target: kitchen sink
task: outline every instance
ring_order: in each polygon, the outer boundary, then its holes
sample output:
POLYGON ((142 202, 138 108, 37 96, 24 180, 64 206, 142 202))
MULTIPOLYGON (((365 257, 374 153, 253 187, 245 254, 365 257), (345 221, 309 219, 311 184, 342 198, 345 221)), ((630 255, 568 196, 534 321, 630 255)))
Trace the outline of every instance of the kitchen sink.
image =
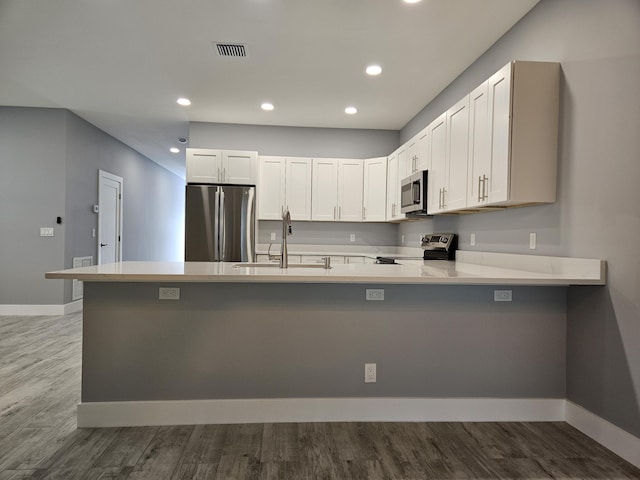
MULTIPOLYGON (((236 264, 232 267, 237 268, 279 268, 279 263, 268 263, 248 262, 236 264)), ((289 263, 287 268, 324 268, 324 263, 289 263)))

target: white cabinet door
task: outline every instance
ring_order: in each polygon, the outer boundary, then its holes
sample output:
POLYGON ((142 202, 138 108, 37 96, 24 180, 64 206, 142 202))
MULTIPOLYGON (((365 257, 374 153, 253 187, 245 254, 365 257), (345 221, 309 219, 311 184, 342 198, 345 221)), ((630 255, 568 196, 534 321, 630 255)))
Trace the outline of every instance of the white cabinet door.
POLYGON ((429 188, 428 214, 439 213, 444 209, 442 200, 445 193, 446 185, 446 162, 447 140, 446 130, 447 126, 446 118, 447 116, 445 112, 432 122, 428 127, 430 140, 429 147, 429 154, 430 168, 428 176, 429 188))
POLYGON ((380 157, 365 160, 364 167, 363 213, 363 221, 372 222, 386 221, 386 213, 387 197, 386 193, 387 177, 387 157, 380 157))
POLYGON ((392 220, 395 212, 396 198, 399 187, 398 172, 398 156, 396 151, 387 157, 387 187, 386 210, 386 220, 392 220))
POLYGON ((511 72, 512 64, 510 63, 488 79, 488 96, 489 114, 492 126, 490 134, 491 164, 485 189, 488 203, 494 203, 509 200, 509 173, 511 124, 510 119, 511 115, 511 72))
POLYGON ((257 152, 241 151, 229 151, 189 148, 186 152, 187 183, 226 183, 248 185, 256 185, 257 169, 258 169, 257 152))
POLYGON ((426 128, 421 131, 408 142, 407 151, 407 175, 423 170, 428 169, 428 128, 426 128))
POLYGON ((335 221, 337 217, 338 179, 338 159, 314 159, 312 163, 313 167, 312 180, 312 220, 319 221, 335 221))
MULTIPOLYGON (((405 144, 398 149, 398 184, 400 182, 411 174, 410 162, 408 156, 408 146, 409 145, 405 144)), ((398 205, 400 205, 399 201, 400 195, 399 197, 400 188, 398 188, 398 205)))
POLYGON ((362 221, 363 202, 363 160, 357 160, 339 159, 338 182, 338 211, 337 218, 339 221, 352 222, 358 222, 362 221))
POLYGON ((257 152, 245 151, 222 151, 222 183, 249 185, 256 185, 257 158, 257 152))
POLYGON ((222 151, 218 150, 202 149, 192 149, 188 148, 186 151, 186 161, 187 183, 220 183, 222 176, 222 151))
POLYGON ((261 220, 280 220, 282 217, 283 206, 285 205, 285 169, 286 159, 283 157, 271 157, 261 156, 259 161, 260 171, 258 188, 258 218, 261 220))
POLYGON ((289 209, 292 220, 311 220, 312 202, 312 158, 303 158, 291 157, 286 159, 286 183, 285 204, 289 209))
POLYGON ((468 156, 469 122, 469 96, 467 95, 447 111, 447 150, 446 160, 447 164, 446 177, 446 187, 443 197, 444 211, 457 210, 465 208, 466 204, 468 156))
POLYGON ((472 91, 469 97, 470 104, 469 111, 469 154, 467 188, 467 207, 473 207, 483 205, 487 202, 488 197, 485 185, 490 174, 491 158, 489 146, 490 134, 490 122, 488 106, 488 81, 485 82, 472 91))
POLYGON ((401 213, 401 208, 400 197, 401 193, 400 186, 401 179, 405 173, 405 164, 399 164, 406 159, 406 147, 402 146, 390 155, 387 160, 387 196, 386 217, 388 221, 398 221, 406 218, 405 214, 401 213))

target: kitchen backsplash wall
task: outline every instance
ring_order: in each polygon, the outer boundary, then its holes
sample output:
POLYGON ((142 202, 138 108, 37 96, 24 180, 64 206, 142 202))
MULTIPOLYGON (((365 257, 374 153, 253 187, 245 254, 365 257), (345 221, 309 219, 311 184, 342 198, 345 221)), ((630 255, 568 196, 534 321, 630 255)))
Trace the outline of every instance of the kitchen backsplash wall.
MULTIPOLYGON (((369 246, 395 246, 397 237, 397 225, 385 223, 359 223, 292 221, 293 234, 288 239, 288 244, 333 245, 369 246), (350 241, 350 234, 355 234, 355 242, 350 241)), ((282 237, 282 222, 276 221, 259 221, 257 244, 264 244, 274 243, 280 244, 282 237), (271 232, 276 233, 276 240, 271 240, 271 232)))

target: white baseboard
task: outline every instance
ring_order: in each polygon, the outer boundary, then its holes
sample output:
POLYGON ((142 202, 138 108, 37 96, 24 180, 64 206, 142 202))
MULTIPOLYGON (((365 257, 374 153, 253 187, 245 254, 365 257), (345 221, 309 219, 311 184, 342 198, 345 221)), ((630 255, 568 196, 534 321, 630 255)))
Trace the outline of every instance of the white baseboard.
POLYGON ((61 305, 0 305, 0 315, 9 316, 38 316, 59 315, 63 315, 82 311, 82 300, 78 300, 73 302, 61 305))
POLYGON ((401 421, 407 422, 430 421, 563 421, 565 417, 565 399, 433 398, 286 398, 282 399, 236 399, 118 402, 91 402, 78 404, 78 428, 134 426, 209 424, 310 422, 401 421))
POLYGON ((640 439, 613 424, 578 405, 570 401, 566 400, 566 416, 565 421, 591 438, 640 469, 640 439))

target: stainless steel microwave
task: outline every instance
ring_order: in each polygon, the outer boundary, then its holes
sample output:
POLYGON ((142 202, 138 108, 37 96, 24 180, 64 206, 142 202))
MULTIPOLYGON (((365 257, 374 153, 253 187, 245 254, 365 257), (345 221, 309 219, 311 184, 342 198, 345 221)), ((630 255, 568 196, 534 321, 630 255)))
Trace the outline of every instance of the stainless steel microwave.
POLYGON ((428 170, 423 170, 415 173, 406 178, 401 181, 401 213, 417 215, 427 215, 427 196, 428 174, 428 170))

